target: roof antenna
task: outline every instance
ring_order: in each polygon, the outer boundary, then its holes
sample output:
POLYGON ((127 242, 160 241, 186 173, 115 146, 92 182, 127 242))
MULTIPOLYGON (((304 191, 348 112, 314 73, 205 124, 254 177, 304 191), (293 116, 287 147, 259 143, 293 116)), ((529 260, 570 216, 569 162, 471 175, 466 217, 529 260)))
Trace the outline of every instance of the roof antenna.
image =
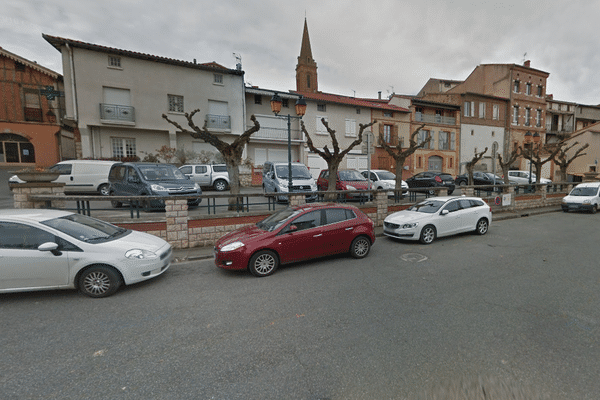
POLYGON ((236 61, 236 69, 239 71, 243 70, 242 69, 242 60, 241 55, 234 52, 233 55, 235 57, 236 61))

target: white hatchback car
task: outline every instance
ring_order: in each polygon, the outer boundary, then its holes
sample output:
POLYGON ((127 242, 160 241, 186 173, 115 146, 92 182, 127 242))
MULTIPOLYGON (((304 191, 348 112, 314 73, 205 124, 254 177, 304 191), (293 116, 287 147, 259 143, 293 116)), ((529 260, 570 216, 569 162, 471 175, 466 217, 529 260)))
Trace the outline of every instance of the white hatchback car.
POLYGON ((483 200, 477 197, 453 196, 445 196, 443 197, 432 197, 412 206, 405 210, 394 213, 386 217, 384 221, 384 234, 391 237, 409 240, 419 240, 425 244, 430 244, 438 237, 447 236, 472 231, 480 235, 486 234, 492 221, 491 207, 483 200))
POLYGON ((573 188, 569 194, 562 199, 561 205, 563 212, 574 211, 588 211, 592 213, 596 213, 600 206, 600 183, 596 182, 591 182, 587 183, 582 183, 573 188))
MULTIPOLYGON (((536 184, 536 177, 535 173, 531 173, 531 183, 529 177, 529 171, 510 170, 512 171, 508 171, 508 179, 510 183, 515 183, 521 185, 532 183, 536 184)), ((552 180, 544 178, 540 178, 540 184, 552 184, 552 180)))
POLYGON ((172 259, 172 246, 164 240, 153 235, 115 226, 97 219, 65 211, 45 209, 0 209, 0 293, 41 290, 78 288, 81 292, 91 297, 105 297, 111 295, 123 284, 128 285, 156 277, 168 269, 172 259))
MULTIPOLYGON (((369 170, 361 170, 360 173, 366 178, 370 178, 372 185, 373 189, 392 190, 392 191, 388 192, 389 197, 394 195, 394 189, 396 185, 396 175, 391 172, 386 170, 372 169, 369 176, 369 170)), ((402 196, 405 196, 408 192, 409 187, 407 183, 403 179, 401 182, 402 196)))

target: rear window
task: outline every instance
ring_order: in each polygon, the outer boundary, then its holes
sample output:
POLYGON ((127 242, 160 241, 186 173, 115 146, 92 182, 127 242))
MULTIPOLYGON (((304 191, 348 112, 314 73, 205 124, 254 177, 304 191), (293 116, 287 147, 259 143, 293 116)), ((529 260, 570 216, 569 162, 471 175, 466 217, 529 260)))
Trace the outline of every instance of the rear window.
POLYGON ((122 166, 117 166, 112 168, 109 175, 109 180, 112 181, 121 181, 124 179, 125 173, 125 166, 120 165, 122 166))
POLYGON ((217 166, 213 166, 213 170, 216 172, 227 172, 227 167, 223 165, 219 165, 217 166))
POLYGON ((72 164, 57 164, 53 166, 48 169, 52 171, 57 172, 62 175, 70 175, 72 171, 72 164))

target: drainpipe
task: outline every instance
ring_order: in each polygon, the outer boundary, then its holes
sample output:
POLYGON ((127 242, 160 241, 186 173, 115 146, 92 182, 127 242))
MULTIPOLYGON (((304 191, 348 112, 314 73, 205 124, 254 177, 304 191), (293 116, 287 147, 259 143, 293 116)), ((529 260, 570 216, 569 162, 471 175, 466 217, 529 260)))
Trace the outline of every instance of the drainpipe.
POLYGON ((71 72, 70 77, 73 102, 73 117, 76 123, 78 123, 77 103, 75 85, 75 80, 74 76, 75 72, 74 69, 73 52, 68 43, 66 43, 66 47, 69 53, 69 57, 71 72))

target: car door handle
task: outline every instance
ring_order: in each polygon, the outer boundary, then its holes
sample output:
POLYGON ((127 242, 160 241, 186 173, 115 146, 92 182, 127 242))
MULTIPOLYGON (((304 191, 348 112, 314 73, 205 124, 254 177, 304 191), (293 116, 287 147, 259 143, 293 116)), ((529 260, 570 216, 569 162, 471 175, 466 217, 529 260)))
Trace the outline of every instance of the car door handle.
POLYGON ((352 230, 354 228, 352 227, 348 227, 350 228, 345 228, 346 231, 352 230))
POLYGON ((321 234, 317 234, 317 235, 312 236, 314 237, 319 237, 323 235, 321 234))

